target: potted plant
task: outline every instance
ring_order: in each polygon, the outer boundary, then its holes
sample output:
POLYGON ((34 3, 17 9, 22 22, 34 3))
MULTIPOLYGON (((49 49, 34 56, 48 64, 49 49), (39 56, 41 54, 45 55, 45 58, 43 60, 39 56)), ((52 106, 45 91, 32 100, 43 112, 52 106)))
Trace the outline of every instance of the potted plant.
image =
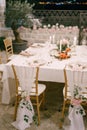
POLYGON ((5 14, 6 18, 5 16, 5 23, 7 27, 11 27, 12 31, 13 29, 13 35, 14 33, 15 40, 13 40, 13 47, 14 51, 18 52, 19 54, 19 52, 27 47, 27 41, 26 41, 22 39, 21 39, 19 30, 20 26, 23 30, 23 27, 32 27, 33 25, 33 17, 34 19, 33 12, 32 14, 34 4, 31 4, 26 1, 23 2, 19 1, 13 1, 9 0, 7 3, 5 14), (19 48, 19 50, 15 50, 18 48, 19 48), (23 46, 22 48, 21 50, 21 46, 23 46))

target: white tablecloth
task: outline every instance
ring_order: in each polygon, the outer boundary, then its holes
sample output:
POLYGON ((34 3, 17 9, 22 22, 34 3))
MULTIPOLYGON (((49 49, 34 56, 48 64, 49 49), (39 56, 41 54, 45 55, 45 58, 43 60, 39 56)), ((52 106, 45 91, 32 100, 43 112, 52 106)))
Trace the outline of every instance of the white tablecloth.
POLYGON ((71 56, 69 59, 61 60, 57 59, 59 58, 55 58, 55 57, 50 55, 51 51, 56 48, 55 44, 44 43, 46 44, 39 46, 39 43, 38 45, 29 47, 26 51, 32 55, 30 56, 24 56, 19 54, 18 56, 17 56, 12 60, 6 64, 4 65, 3 86, 2 99, 2 103, 7 104, 9 104, 11 101, 12 97, 14 97, 15 91, 14 80, 13 82, 14 76, 11 67, 12 64, 20 66, 20 67, 23 66, 25 67, 28 66, 40 65, 39 78, 40 81, 47 81, 60 82, 64 83, 64 74, 63 70, 66 64, 70 62, 87 62, 87 46, 77 46, 75 52, 72 52, 71 56), (37 62, 38 60, 38 64, 37 62))

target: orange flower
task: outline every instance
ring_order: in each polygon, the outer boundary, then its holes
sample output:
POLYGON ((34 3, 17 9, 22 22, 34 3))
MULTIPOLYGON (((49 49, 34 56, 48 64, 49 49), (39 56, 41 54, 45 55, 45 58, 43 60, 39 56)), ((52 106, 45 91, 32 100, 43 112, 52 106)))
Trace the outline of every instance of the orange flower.
POLYGON ((69 58, 69 57, 66 52, 61 52, 59 56, 60 59, 64 59, 69 58))
POLYGON ((65 48, 67 49, 64 51, 68 52, 72 49, 68 48, 65 48))

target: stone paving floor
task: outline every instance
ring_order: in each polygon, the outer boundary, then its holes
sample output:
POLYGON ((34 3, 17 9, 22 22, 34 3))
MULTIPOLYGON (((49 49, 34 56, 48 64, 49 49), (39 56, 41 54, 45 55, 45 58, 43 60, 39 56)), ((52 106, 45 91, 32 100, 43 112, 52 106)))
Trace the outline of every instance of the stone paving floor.
MULTIPOLYGON (((50 83, 49 85, 47 84, 46 100, 46 104, 47 110, 43 111, 41 111, 41 124, 39 126, 35 125, 35 123, 33 122, 30 127, 25 130, 60 130, 58 124, 59 126, 60 116, 60 111, 58 110, 61 110, 62 103, 62 99, 61 95, 62 97, 61 93, 62 87, 61 83, 59 86, 56 86, 52 87, 52 84, 49 88, 50 83)), ((7 105, 1 104, 1 101, 0 104, 0 130, 16 130, 12 125, 11 123, 13 122, 14 106, 11 104, 7 105)), ((67 117, 66 118, 64 124, 64 128, 60 129, 63 130, 70 130, 66 128, 68 128, 69 121, 67 117)), ((86 129, 84 130, 87 130, 87 115, 84 119, 86 129)), ((0 94, 0 100, 1 98, 1 92, 0 94)))

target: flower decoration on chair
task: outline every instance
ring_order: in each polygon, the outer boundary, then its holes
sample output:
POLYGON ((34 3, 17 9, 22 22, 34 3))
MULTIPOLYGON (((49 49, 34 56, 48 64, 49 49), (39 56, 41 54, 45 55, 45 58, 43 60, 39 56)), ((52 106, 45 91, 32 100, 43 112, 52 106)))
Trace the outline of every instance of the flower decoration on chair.
POLYGON ((27 97, 29 97, 27 92, 26 91, 22 91, 21 94, 21 98, 23 99, 27 99, 27 97))
MULTIPOLYGON (((32 117, 32 119, 37 126, 38 124, 38 122, 36 114, 34 112, 32 104, 30 100, 30 96, 29 96, 27 91, 22 91, 21 94, 22 101, 21 99, 19 106, 21 109, 25 108, 31 113, 32 117)), ((30 118, 29 115, 25 115, 27 114, 23 115, 24 117, 24 121, 27 122, 28 122, 29 118, 30 118)))
POLYGON ((83 101, 87 100, 81 93, 81 88, 76 85, 74 85, 75 87, 73 93, 73 97, 71 101, 70 107, 72 107, 72 108, 76 107, 76 114, 80 114, 79 113, 82 115, 85 115, 85 113, 84 109, 81 105, 82 101, 83 101))

